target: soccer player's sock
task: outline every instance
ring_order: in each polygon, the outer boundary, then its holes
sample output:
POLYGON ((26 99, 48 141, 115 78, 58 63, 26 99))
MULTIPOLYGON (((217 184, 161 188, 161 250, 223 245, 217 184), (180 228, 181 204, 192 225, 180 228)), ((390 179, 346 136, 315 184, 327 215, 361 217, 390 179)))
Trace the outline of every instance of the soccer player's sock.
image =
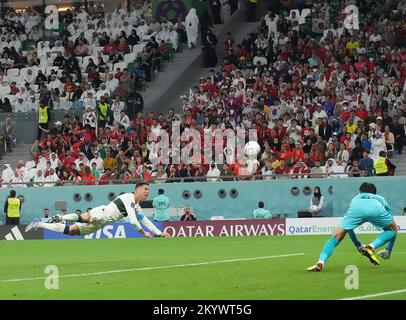
POLYGON ((395 237, 388 241, 388 246, 387 244, 386 250, 391 253, 393 249, 393 247, 395 243, 396 239, 396 234, 395 237))
POLYGON ((60 233, 62 233, 69 234, 65 232, 69 230, 69 227, 64 224, 60 223, 53 223, 55 224, 39 222, 38 225, 38 227, 52 231, 60 233), (65 229, 67 228, 68 230, 65 229))
POLYGON ((79 215, 75 213, 71 213, 73 214, 68 214, 61 216, 62 220, 68 222, 81 222, 81 218, 80 215, 79 215))
POLYGON ((377 236, 377 237, 370 245, 371 248, 376 249, 382 246, 391 240, 396 238, 396 232, 395 232, 392 230, 386 230, 377 236))
POLYGON ((319 263, 323 263, 324 264, 334 251, 335 247, 339 244, 339 242, 335 237, 331 237, 327 242, 323 248, 322 252, 319 258, 319 263))
POLYGON ((348 232, 347 232, 350 238, 356 247, 358 248, 362 245, 357 238, 356 235, 353 230, 348 230, 348 232))

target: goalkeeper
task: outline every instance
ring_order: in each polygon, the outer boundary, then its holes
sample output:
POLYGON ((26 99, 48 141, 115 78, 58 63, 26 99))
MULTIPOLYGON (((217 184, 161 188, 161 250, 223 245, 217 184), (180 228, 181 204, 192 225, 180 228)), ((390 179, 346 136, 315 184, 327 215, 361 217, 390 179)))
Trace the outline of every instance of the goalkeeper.
POLYGON ((354 243, 358 248, 358 250, 374 264, 379 265, 380 263, 375 254, 374 250, 388 243, 387 248, 377 254, 384 259, 389 259, 397 236, 397 226, 394 220, 388 204, 382 196, 376 195, 377 190, 374 184, 364 182, 359 189, 360 193, 351 200, 348 210, 341 223, 340 227, 336 229, 333 235, 327 242, 324 247, 317 263, 306 270, 311 271, 322 271, 327 260, 333 253, 335 248, 345 236, 348 233, 354 243), (379 229, 384 231, 379 234, 375 240, 365 247, 356 239, 354 230, 365 222, 369 222, 379 229))

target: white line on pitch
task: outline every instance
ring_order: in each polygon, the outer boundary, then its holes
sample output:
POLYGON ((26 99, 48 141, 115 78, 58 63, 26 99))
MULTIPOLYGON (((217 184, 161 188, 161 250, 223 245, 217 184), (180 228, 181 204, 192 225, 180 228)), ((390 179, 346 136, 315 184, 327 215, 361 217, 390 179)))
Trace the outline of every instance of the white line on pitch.
POLYGON ((362 296, 339 299, 342 300, 358 300, 371 298, 375 297, 379 297, 381 296, 397 294, 404 293, 406 292, 406 289, 402 289, 400 290, 392 291, 379 293, 375 294, 373 294, 362 296))
MULTIPOLYGON (((186 264, 181 264, 161 266, 149 267, 144 267, 128 269, 117 270, 105 271, 89 273, 76 274, 60 275, 59 278, 64 278, 77 277, 110 274, 139 271, 144 271, 162 269, 180 268, 206 265, 217 264, 230 263, 234 262, 247 261, 262 260, 267 259, 288 257, 305 255, 302 253, 297 253, 295 254, 278 255, 272 256, 268 256, 245 258, 241 258, 235 259, 214 261, 202 262, 186 264)), ((4 280, 0 280, 0 283, 13 282, 31 281, 36 280, 45 280, 47 277, 35 277, 31 278, 11 279, 4 280)))

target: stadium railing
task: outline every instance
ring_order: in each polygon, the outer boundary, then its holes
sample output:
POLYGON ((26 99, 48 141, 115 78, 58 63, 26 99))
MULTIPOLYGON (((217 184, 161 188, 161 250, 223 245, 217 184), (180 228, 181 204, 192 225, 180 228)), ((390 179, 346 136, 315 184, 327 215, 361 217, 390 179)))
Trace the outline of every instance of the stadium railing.
MULTIPOLYGON (((46 185, 51 185, 56 187, 65 186, 81 186, 79 185, 90 186, 99 185, 99 181, 103 183, 100 185, 111 185, 134 184, 138 182, 159 183, 170 183, 209 182, 227 182, 234 181, 232 182, 256 180, 260 181, 263 180, 288 179, 303 179, 324 178, 351 178, 348 174, 344 172, 342 173, 324 173, 302 174, 292 173, 294 174, 283 174, 261 175, 230 175, 215 177, 200 176, 196 177, 185 177, 163 178, 139 179, 124 180, 122 179, 91 180, 93 181, 86 180, 78 182, 72 181, 44 182, 36 182, 31 180, 30 182, 21 182, 3 183, 2 187, 9 185, 10 188, 19 187, 43 187, 46 185), (304 177, 302 178, 298 178, 298 176, 304 177)), ((361 177, 364 176, 360 174, 361 177)))

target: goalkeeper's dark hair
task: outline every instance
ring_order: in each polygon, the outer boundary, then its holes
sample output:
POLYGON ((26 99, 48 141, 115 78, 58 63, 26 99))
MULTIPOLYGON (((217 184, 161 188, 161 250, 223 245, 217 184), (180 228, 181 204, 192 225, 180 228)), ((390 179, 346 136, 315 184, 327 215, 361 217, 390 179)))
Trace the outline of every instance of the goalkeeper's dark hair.
POLYGON ((376 194, 377 192, 376 186, 372 183, 369 183, 365 182, 360 186, 359 191, 361 193, 369 193, 376 194))
POLYGON ((139 189, 137 188, 147 185, 145 186, 149 186, 149 183, 145 182, 138 182, 135 187, 135 189, 139 189))

